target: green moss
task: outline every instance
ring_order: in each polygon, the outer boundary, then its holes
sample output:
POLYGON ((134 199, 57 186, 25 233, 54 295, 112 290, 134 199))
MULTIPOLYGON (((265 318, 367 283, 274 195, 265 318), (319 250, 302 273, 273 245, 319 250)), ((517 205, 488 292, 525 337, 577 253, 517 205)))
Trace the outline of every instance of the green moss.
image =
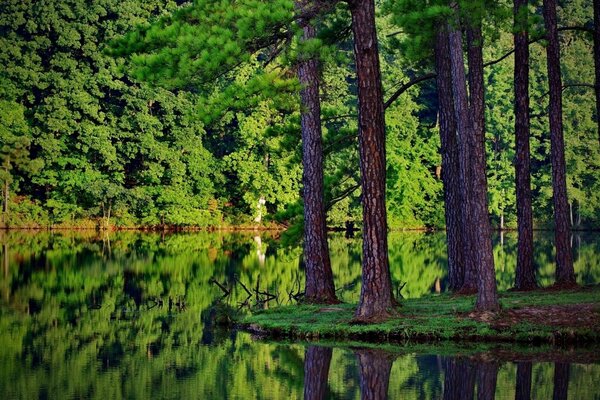
POLYGON ((353 324, 354 304, 344 304, 333 306, 305 305, 285 306, 258 312, 241 320, 241 325, 247 329, 261 332, 268 336, 309 339, 357 340, 371 342, 405 341, 420 342, 449 340, 487 342, 491 341, 533 343, 553 343, 600 342, 600 327, 581 326, 573 322, 572 326, 563 323, 557 326, 552 325, 551 319, 542 323, 535 323, 523 321, 513 321, 507 317, 507 311, 528 307, 541 307, 558 305, 595 304, 600 311, 600 286, 561 291, 537 291, 528 293, 510 292, 500 294, 502 311, 488 319, 472 318, 469 313, 473 310, 475 296, 433 295, 418 299, 405 300, 397 310, 397 315, 381 323, 367 324, 353 324))

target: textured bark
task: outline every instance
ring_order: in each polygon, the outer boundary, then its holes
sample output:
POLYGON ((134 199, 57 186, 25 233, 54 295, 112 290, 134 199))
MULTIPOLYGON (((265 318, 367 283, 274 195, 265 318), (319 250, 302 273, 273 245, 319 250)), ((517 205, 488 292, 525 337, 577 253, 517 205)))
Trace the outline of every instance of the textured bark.
POLYGON ((322 400, 328 398, 328 377, 331 359, 332 357, 332 348, 314 346, 310 346, 305 350, 304 377, 304 400, 322 400))
POLYGON ((383 100, 375 20, 374 0, 349 2, 352 18, 352 28, 354 39, 354 49, 358 82, 359 136, 359 148, 363 212, 363 237, 362 282, 359 304, 355 314, 355 319, 366 321, 383 319, 389 316, 394 304, 389 267, 387 235, 387 223, 385 197, 386 179, 385 126, 383 100))
POLYGON ((553 400, 567 400, 568 396, 568 388, 570 376, 570 364, 564 363, 555 363, 554 379, 553 400))
POLYGON ((476 376, 475 371, 472 365, 468 360, 461 358, 450 358, 445 360, 444 364, 445 368, 443 400, 472 400, 474 397, 474 391, 476 376))
POLYGON ((495 396, 499 366, 496 362, 481 362, 477 368, 477 400, 493 400, 495 396))
POLYGON ((547 63, 550 94, 550 129, 552 173, 554 216, 555 224, 556 268, 556 283, 560 285, 569 284, 575 284, 575 279, 571 249, 569 241, 570 230, 569 211, 566 184, 566 171, 562 114, 562 84, 560 62, 560 53, 557 27, 556 0, 544 0, 544 17, 547 34, 547 63))
POLYGON ((359 366, 359 372, 361 396, 361 400, 382 400, 387 398, 391 368, 393 363, 393 357, 385 352, 374 350, 364 350, 357 352, 359 366))
MULTIPOLYGON (((300 93, 301 103, 301 120, 303 163, 304 234, 304 258, 306 275, 305 296, 305 301, 309 303, 334 303, 338 302, 335 292, 333 277, 331 267, 327 237, 323 182, 323 160, 321 118, 319 91, 319 70, 318 61, 314 58, 300 60, 298 67, 298 77, 302 88, 300 93)), ((300 20, 299 22, 303 29, 303 41, 309 40, 316 37, 316 31, 310 21, 300 20)), ((296 6, 302 6, 299 1, 296 6)))
POLYGON ((451 63, 451 76, 454 110, 456 122, 459 159, 460 182, 459 186, 462 194, 461 201, 461 209, 463 220, 462 227, 463 237, 462 237, 464 260, 464 277, 460 291, 464 293, 474 293, 477 289, 475 272, 477 268, 474 246, 475 242, 471 208, 469 199, 472 199, 472 188, 471 163, 472 157, 470 140, 472 129, 469 113, 462 45, 462 34, 458 28, 449 24, 449 52, 451 63))
POLYGON ((514 19, 515 31, 514 35, 515 53, 514 81, 515 101, 515 142, 516 152, 515 165, 518 237, 518 247, 515 286, 516 290, 531 290, 537 288, 533 259, 533 228, 530 168, 530 123, 529 108, 530 104, 529 95, 529 67, 528 0, 514 0, 514 19))
POLYGON ((471 142, 471 166, 472 188, 470 202, 472 216, 474 247, 474 252, 477 269, 477 298, 475 308, 479 310, 497 310, 499 306, 495 275, 493 251, 487 199, 487 188, 485 138, 485 97, 484 93, 483 56, 482 52, 483 40, 480 25, 468 27, 467 32, 469 72, 470 102, 470 114, 472 118, 471 142))
POLYGON ((598 127, 598 139, 600 144, 600 0, 594 0, 593 4, 594 10, 594 52, 595 74, 595 83, 596 105, 596 116, 598 127))
POLYGON ((454 291, 460 290, 464 279, 463 238, 461 203, 466 200, 461 198, 462 194, 460 188, 460 167, 458 153, 458 146, 456 134, 456 123, 452 93, 450 64, 448 40, 448 34, 445 29, 441 29, 436 33, 435 50, 435 63, 437 78, 437 86, 439 109, 439 125, 441 145, 442 167, 442 178, 444 190, 446 229, 448 261, 448 268, 449 290, 454 291))
POLYGON ((531 400, 532 373, 532 362, 519 362, 517 365, 516 388, 515 400, 531 400))

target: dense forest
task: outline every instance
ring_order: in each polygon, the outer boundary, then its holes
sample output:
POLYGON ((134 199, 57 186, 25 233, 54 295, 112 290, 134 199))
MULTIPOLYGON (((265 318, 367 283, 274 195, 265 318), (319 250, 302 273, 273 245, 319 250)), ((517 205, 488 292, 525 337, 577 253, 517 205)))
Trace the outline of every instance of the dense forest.
MULTIPOLYGON (((302 220, 302 125, 305 120, 300 70, 306 60, 317 59, 322 136, 324 195, 328 226, 362 222, 359 152, 357 144, 359 87, 349 6, 343 1, 324 10, 308 10, 290 0, 211 2, 80 0, 38 2, 3 0, 0 10, 0 177, 2 181, 3 225, 207 226, 264 224, 274 221, 290 225, 302 220), (310 25, 298 22, 302 13, 310 14, 310 25)), ((448 8, 406 0, 376 1, 376 22, 385 111, 387 217, 390 227, 441 227, 445 225, 440 128, 443 121, 433 46, 439 19, 448 8)), ((569 214, 574 227, 595 227, 600 219, 600 163, 594 76, 593 1, 573 0, 557 4, 569 214)), ((480 19, 485 94, 485 141, 489 210, 493 226, 516 227, 514 55, 512 2, 500 1, 477 10, 464 10, 480 19)), ((528 30, 532 209, 534 226, 551 226, 553 213, 549 123, 550 93, 546 63, 546 29, 541 2, 529 2, 528 30)))

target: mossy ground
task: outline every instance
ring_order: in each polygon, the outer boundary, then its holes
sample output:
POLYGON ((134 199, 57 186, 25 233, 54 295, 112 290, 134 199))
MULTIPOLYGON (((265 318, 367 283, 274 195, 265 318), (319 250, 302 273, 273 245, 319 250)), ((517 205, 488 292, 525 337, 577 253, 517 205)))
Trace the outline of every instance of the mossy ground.
POLYGON ((600 343, 600 285, 564 290, 539 290, 531 292, 508 292, 500 294, 501 311, 497 313, 472 313, 476 296, 432 295, 424 298, 405 300, 397 310, 397 315, 381 323, 357 324, 352 321, 356 304, 342 304, 333 306, 313 305, 302 305, 284 306, 258 312, 242 319, 241 324, 246 330, 272 337, 304 339, 356 340, 365 342, 408 341, 418 342, 441 341, 517 342, 542 344, 579 343, 600 343))

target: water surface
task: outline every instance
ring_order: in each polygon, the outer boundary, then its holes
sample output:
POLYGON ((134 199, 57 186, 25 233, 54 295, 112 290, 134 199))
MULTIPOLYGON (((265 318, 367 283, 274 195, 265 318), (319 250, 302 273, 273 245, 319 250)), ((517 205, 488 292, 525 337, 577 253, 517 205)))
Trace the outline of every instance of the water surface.
MULTIPOLYGON (((479 352, 430 347, 423 349, 396 346, 379 352, 342 346, 326 347, 258 342, 247 334, 220 328, 215 306, 242 310, 286 304, 304 286, 299 264, 300 248, 283 248, 273 234, 242 234, 196 233, 167 235, 124 232, 101 234, 94 232, 0 232, 2 269, 0 281, 0 398, 140 398, 275 399, 314 398, 356 399, 368 396, 367 389, 394 398, 468 398, 473 392, 502 399, 517 398, 517 388, 530 381, 532 398, 600 399, 600 366, 594 357, 569 356, 570 351, 540 353, 534 357, 486 349, 479 352), (277 296, 274 300, 248 298, 244 287, 277 296), (232 293, 223 299, 224 289, 232 293)), ((446 289, 444 234, 396 233, 390 235, 390 258, 395 285, 406 282, 401 296, 408 298, 430 295, 446 289)), ((333 236, 330 242, 336 285, 344 301, 357 301, 360 288, 360 240, 333 236)), ((590 234, 573 237, 573 247, 578 283, 600 283, 600 241, 590 234)), ((516 238, 511 234, 496 238, 494 249, 499 289, 509 289, 515 276, 516 238)), ((536 238, 538 281, 543 285, 553 284, 552 239, 539 234, 536 238)))

